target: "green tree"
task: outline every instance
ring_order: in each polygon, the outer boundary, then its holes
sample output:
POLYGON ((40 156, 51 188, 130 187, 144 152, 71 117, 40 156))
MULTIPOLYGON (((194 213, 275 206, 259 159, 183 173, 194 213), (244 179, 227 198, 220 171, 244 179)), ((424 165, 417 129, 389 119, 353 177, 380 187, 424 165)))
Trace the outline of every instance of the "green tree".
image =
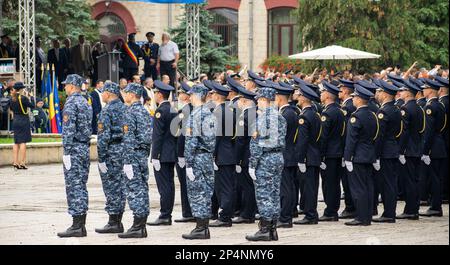
MULTIPOLYGON (((201 72, 206 73, 210 76, 214 73, 224 71, 227 65, 233 65, 237 64, 237 59, 229 55, 230 46, 221 46, 220 43, 222 42, 221 35, 216 34, 209 26, 213 19, 211 14, 205 9, 201 7, 200 16, 200 54, 201 72)), ((186 64, 185 60, 186 56, 186 33, 187 27, 185 14, 184 14, 178 18, 180 22, 179 26, 169 29, 169 33, 173 35, 173 41, 179 45, 180 53, 180 58, 179 67, 182 72, 186 73, 186 64)))
MULTIPOLYGON (((64 38, 68 37, 75 40, 79 34, 84 34, 88 40, 94 41, 98 39, 98 27, 96 21, 91 18, 91 6, 84 0, 40 0, 35 2, 35 16, 36 34, 42 37, 46 45, 50 45, 49 40, 56 38, 64 38)), ((4 32, 10 35, 13 39, 18 40, 19 25, 18 24, 18 0, 3 0, 3 13, 0 19, 0 24, 4 32)))
POLYGON ((407 0, 388 1, 384 0, 354 0, 350 1, 342 0, 329 1, 321 0, 299 0, 298 21, 300 28, 300 36, 303 41, 302 45, 317 48, 335 44, 379 54, 383 57, 377 60, 352 61, 353 66, 363 69, 378 69, 387 65, 401 64, 404 68, 416 61, 425 66, 429 66, 436 63, 448 65, 448 1, 443 0, 427 1, 415 0, 411 1, 407 0), (446 43, 446 46, 440 46, 446 43))

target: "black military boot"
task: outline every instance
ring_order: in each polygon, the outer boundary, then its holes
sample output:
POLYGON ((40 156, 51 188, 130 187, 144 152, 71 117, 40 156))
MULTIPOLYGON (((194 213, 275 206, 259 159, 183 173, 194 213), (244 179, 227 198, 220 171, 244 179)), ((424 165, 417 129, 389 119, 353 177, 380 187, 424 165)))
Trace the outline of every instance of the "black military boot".
POLYGON ((147 233, 146 226, 147 217, 137 218, 139 217, 134 217, 134 219, 133 224, 131 228, 126 231, 128 232, 118 234, 119 239, 120 238, 145 238, 147 237, 147 233))
POLYGON ((124 232, 124 228, 122 222, 121 223, 123 213, 119 213, 121 214, 113 215, 109 215, 109 220, 107 224, 102 228, 99 228, 95 229, 95 232, 103 234, 110 233, 122 233, 124 232))
POLYGON ((273 221, 272 219, 270 233, 271 240, 276 241, 278 241, 278 236, 277 231, 278 221, 279 220, 275 219, 273 221))
POLYGON ((71 237, 85 237, 87 236, 87 232, 85 227, 86 215, 81 215, 79 216, 73 216, 73 223, 71 227, 70 227, 64 232, 57 233, 57 236, 62 238, 71 237))
POLYGON ((246 238, 247 240, 252 241, 270 241, 272 240, 271 233, 272 221, 268 221, 261 218, 259 222, 259 231, 258 231, 253 235, 247 235, 246 238))
POLYGON ((192 230, 190 234, 184 234, 183 233, 182 238, 190 240, 199 239, 210 239, 209 223, 209 219, 208 218, 204 219, 196 218, 197 225, 195 229, 192 230))

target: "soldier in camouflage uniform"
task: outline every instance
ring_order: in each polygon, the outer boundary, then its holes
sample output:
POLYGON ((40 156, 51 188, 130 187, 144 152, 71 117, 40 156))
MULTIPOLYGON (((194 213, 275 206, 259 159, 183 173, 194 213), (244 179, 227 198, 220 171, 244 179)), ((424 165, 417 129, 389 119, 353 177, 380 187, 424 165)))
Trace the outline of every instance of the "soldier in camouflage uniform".
POLYGON ((214 186, 214 175, 213 154, 215 146, 215 125, 216 121, 214 116, 205 104, 205 99, 208 92, 207 88, 201 85, 197 85, 190 90, 191 98, 191 102, 194 108, 188 119, 187 124, 184 153, 186 161, 187 187, 188 197, 192 213, 196 220, 197 226, 191 233, 181 235, 185 239, 210 239, 209 224, 209 219, 211 216, 211 198, 213 194, 214 186))
POLYGON ((273 88, 263 87, 259 89, 256 97, 259 111, 256 123, 256 132, 254 133, 250 143, 250 157, 249 174, 255 182, 255 187, 256 199, 260 217, 259 225, 260 229, 256 234, 245 236, 248 241, 265 241, 278 240, 277 230, 277 223, 280 213, 280 190, 281 180, 284 162, 283 153, 287 128, 287 122, 273 105, 276 91, 273 88))
POLYGON ((91 127, 92 113, 92 109, 82 95, 80 90, 84 80, 79 76, 75 74, 70 76, 61 84, 65 84, 65 90, 68 97, 63 110, 63 129, 62 133, 64 154, 63 156, 66 191, 67 200, 69 209, 68 210, 69 214, 73 217, 73 224, 64 232, 56 234, 60 237, 83 237, 87 235, 85 225, 86 215, 88 208, 88 193, 86 185, 88 180, 90 161, 90 141, 92 126, 91 127))
POLYGON ((118 235, 121 238, 142 238, 147 237, 146 224, 147 218, 149 214, 149 207, 148 180, 149 174, 148 161, 152 140, 151 116, 143 106, 140 100, 143 92, 143 88, 140 84, 131 83, 124 89, 125 95, 124 99, 127 105, 129 105, 125 120, 125 124, 123 127, 124 136, 123 169, 126 177, 124 179, 125 191, 129 206, 133 213, 134 219, 132 227, 126 232, 118 235))
POLYGON ((106 82, 102 90, 102 100, 107 103, 100 113, 98 121, 98 138, 97 145, 99 168, 101 178, 106 199, 106 205, 105 209, 109 216, 109 221, 104 227, 94 230, 98 233, 122 233, 124 229, 121 222, 123 213, 125 208, 125 201, 126 199, 124 191, 123 160, 122 161, 125 118, 127 107, 119 100, 120 88, 116 83, 110 82, 106 82))

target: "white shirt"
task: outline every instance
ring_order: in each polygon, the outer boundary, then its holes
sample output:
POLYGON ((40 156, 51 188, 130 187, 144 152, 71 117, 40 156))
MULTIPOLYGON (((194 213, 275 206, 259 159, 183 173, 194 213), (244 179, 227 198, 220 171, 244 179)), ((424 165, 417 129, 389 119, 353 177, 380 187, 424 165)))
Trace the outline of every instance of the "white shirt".
POLYGON ((164 45, 164 44, 161 45, 158 52, 158 56, 159 56, 161 61, 171 61, 175 60, 176 54, 179 54, 179 52, 178 46, 175 42, 171 41, 168 42, 168 43, 164 45))

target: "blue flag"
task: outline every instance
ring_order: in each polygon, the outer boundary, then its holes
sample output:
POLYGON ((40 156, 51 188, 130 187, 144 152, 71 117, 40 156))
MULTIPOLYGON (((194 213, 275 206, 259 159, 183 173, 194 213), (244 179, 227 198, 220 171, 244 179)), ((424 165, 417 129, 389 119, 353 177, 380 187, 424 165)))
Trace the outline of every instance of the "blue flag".
POLYGON ((56 120, 57 130, 58 133, 62 133, 62 123, 60 106, 58 86, 58 81, 56 77, 56 74, 54 74, 53 83, 54 104, 54 108, 56 120))

